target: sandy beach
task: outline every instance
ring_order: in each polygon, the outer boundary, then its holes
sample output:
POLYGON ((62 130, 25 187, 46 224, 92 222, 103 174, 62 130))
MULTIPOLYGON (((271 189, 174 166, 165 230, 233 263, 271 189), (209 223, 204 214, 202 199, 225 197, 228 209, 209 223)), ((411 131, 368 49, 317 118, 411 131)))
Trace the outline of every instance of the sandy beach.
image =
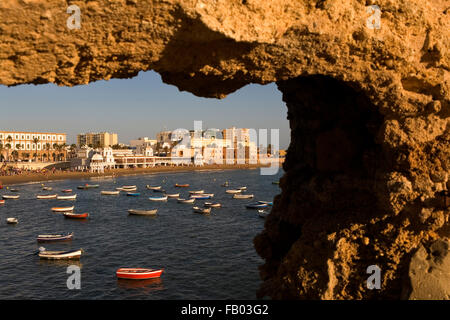
POLYGON ((106 170, 102 173, 76 172, 72 172, 58 171, 54 173, 48 172, 44 174, 42 173, 25 173, 20 175, 4 176, 0 176, 0 185, 7 186, 24 183, 35 182, 42 182, 55 180, 76 179, 82 179, 94 177, 114 176, 118 176, 142 174, 170 172, 204 171, 205 170, 225 170, 254 169, 264 167, 264 165, 251 165, 208 165, 196 167, 192 166, 186 167, 162 167, 145 168, 123 169, 106 170))

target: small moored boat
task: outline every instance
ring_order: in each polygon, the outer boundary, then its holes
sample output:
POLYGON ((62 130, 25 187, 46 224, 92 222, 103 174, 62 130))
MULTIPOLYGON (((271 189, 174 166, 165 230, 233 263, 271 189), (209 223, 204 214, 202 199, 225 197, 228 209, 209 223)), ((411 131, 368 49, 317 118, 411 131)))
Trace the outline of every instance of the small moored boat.
POLYGON ((239 189, 231 189, 229 190, 224 191, 229 194, 235 194, 240 193, 243 191, 239 189))
POLYGON ((210 214, 211 212, 211 208, 204 208, 206 209, 198 207, 193 207, 194 212, 197 213, 206 214, 210 214))
POLYGON ((79 189, 84 189, 84 190, 93 188, 97 188, 100 186, 98 185, 91 185, 87 184, 85 185, 76 187, 79 189))
POLYGON ((71 193, 72 191, 72 189, 65 189, 60 191, 63 193, 71 193))
POLYGON ((258 203, 263 204, 268 204, 266 205, 272 206, 273 204, 273 202, 267 201, 258 201, 258 203))
POLYGON ((69 212, 73 211, 75 206, 70 206, 72 207, 54 207, 50 209, 54 212, 69 212))
POLYGON ((80 219, 87 219, 89 217, 89 213, 85 213, 79 214, 66 212, 65 214, 64 212, 64 216, 65 218, 80 219))
POLYGON ((167 194, 165 195, 169 198, 178 198, 180 194, 178 193, 176 194, 167 194))
POLYGON ((5 200, 0 200, 0 204, 5 204, 5 200))
POLYGON ((77 196, 76 193, 75 195, 65 196, 59 196, 58 195, 57 200, 76 200, 77 196))
POLYGON ((188 187, 191 185, 187 184, 175 184, 175 187, 188 187))
POLYGON ((157 190, 161 189, 161 186, 154 186, 146 185, 146 188, 150 190, 157 190))
POLYGON ((7 218, 6 221, 8 224, 16 224, 18 223, 18 219, 17 218, 9 217, 11 218, 7 218))
POLYGON ((159 209, 147 210, 143 210, 129 209, 128 212, 131 215, 142 215, 146 216, 151 215, 156 215, 158 210, 159 209))
POLYGON ((119 189, 118 191, 101 191, 101 194, 104 195, 116 195, 120 194, 120 193, 119 189))
POLYGON ((18 192, 21 190, 14 188, 10 189, 9 188, 10 192, 18 192))
POLYGON ((67 241, 72 240, 73 236, 73 233, 71 233, 64 235, 60 234, 56 234, 50 235, 51 234, 38 235, 37 240, 39 242, 44 242, 63 241, 67 241))
POLYGON ((268 206, 268 204, 254 203, 250 203, 252 204, 248 204, 247 203, 246 208, 251 209, 258 209, 267 208, 268 206))
POLYGON ((258 216, 262 218, 266 218, 268 215, 268 213, 264 210, 258 210, 258 216))
POLYGON ((215 195, 213 194, 191 194, 190 197, 191 198, 202 200, 203 199, 210 199, 215 195))
POLYGON ((2 195, 2 198, 7 200, 8 199, 19 199, 20 196, 18 195, 2 195))
POLYGON ((169 198, 166 196, 162 196, 160 197, 149 197, 149 200, 154 201, 165 201, 169 198))
POLYGON ((127 196, 132 196, 137 197, 135 196, 140 196, 140 193, 135 193, 129 192, 128 191, 127 196))
POLYGON ((37 195, 37 199, 55 199, 57 198, 57 194, 53 194, 55 195, 37 195))
POLYGON ((135 268, 121 268, 116 271, 116 274, 117 278, 122 279, 139 280, 143 280, 155 278, 159 278, 161 275, 164 269, 155 269, 135 268))
POLYGON ((38 254, 41 259, 55 260, 64 259, 79 259, 83 253, 83 249, 74 250, 68 251, 48 251, 44 248, 40 247, 42 248, 39 248, 39 254, 38 254))
POLYGON ((196 198, 187 199, 183 199, 179 198, 176 200, 180 203, 185 203, 190 204, 194 203, 195 199, 196 198))
POLYGON ((52 189, 52 187, 48 187, 44 186, 43 187, 42 189, 46 191, 51 191, 52 189))
POLYGON ((247 190, 247 187, 243 186, 243 187, 238 188, 238 190, 247 190))
POLYGON ((235 199, 249 199, 254 197, 254 195, 252 194, 234 194, 233 197, 235 199))
POLYGON ((204 192, 204 190, 198 190, 194 191, 189 191, 189 194, 203 194, 204 192))
POLYGON ((228 181, 227 181, 223 184, 221 185, 224 187, 228 187, 230 185, 228 181))
POLYGON ((219 203, 205 202, 204 205, 205 207, 209 207, 216 208, 223 206, 219 203))

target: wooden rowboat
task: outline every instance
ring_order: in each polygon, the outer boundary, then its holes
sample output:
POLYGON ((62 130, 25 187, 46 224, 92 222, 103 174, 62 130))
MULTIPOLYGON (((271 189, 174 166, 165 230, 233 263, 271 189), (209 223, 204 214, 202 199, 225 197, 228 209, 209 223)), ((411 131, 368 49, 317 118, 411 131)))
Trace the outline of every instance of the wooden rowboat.
POLYGON ((53 194, 55 195, 37 195, 37 199, 55 199, 57 198, 57 194, 53 194))
POLYGON ((19 199, 20 196, 18 195, 2 195, 2 198, 5 199, 19 199))
POLYGON ((240 193, 243 191, 239 189, 231 189, 229 190, 224 191, 229 194, 235 194, 240 193))
POLYGON ((156 269, 134 268, 121 268, 116 271, 116 276, 120 279, 141 280, 143 280, 155 278, 159 278, 161 275, 164 269, 156 269))
POLYGON ((120 194, 120 193, 119 189, 118 191, 101 191, 101 194, 104 195, 116 195, 120 194))
POLYGON ((251 203, 251 204, 246 205, 246 208, 251 209, 258 209, 267 208, 268 206, 268 204, 255 203, 251 203))
POLYGON ((149 200, 154 201, 165 201, 169 198, 167 196, 163 196, 161 197, 149 197, 149 200))
POLYGON ((69 234, 63 235, 59 234, 47 235, 46 234, 42 235, 38 235, 37 240, 39 242, 44 242, 63 241, 67 241, 72 240, 73 236, 73 232, 69 234))
POLYGON ((48 187, 44 186, 43 187, 42 189, 46 191, 51 191, 52 189, 52 187, 48 187))
POLYGON ((79 259, 83 253, 83 249, 74 250, 70 251, 48 251, 44 249, 43 248, 42 252, 40 248, 39 257, 42 259, 56 260, 63 259, 79 259))
POLYGON ((205 209, 198 207, 193 207, 194 212, 197 213, 206 214, 210 214, 211 212, 211 208, 207 208, 205 209))
POLYGON ((0 200, 0 204, 5 204, 5 200, 0 200))
POLYGON ((182 199, 178 198, 177 201, 180 203, 186 203, 190 204, 194 203, 195 199, 196 198, 186 199, 182 199))
POLYGON ((84 213, 80 214, 70 213, 66 212, 65 214, 64 212, 64 216, 65 218, 78 219, 87 219, 89 217, 89 213, 84 213))
POLYGON ((273 202, 269 201, 258 201, 258 203, 262 204, 266 204, 270 206, 274 205, 273 204, 273 202))
POLYGON ((262 218, 265 218, 269 215, 268 214, 266 211, 262 210, 258 210, 258 216, 262 218))
POLYGON ((65 196, 59 196, 58 195, 57 200, 76 200, 77 196, 76 193, 75 195, 65 196))
POLYGON ((204 190, 199 190, 195 191, 189 191, 189 194, 203 194, 204 192, 204 190))
POLYGON ((219 203, 205 202, 204 205, 205 207, 209 207, 216 208, 221 207, 221 204, 219 203))
POLYGON ((209 199, 213 197, 215 195, 213 194, 191 194, 190 197, 191 198, 202 200, 205 199, 209 199))
POLYGON ((150 190, 157 190, 161 189, 161 186, 153 186, 147 185, 146 188, 150 190))
POLYGON ((191 185, 187 184, 175 184, 175 187, 188 187, 191 185))
POLYGON ((254 195, 252 194, 244 194, 246 195, 242 194, 241 195, 237 194, 234 194, 233 197, 235 199, 249 199, 254 197, 254 195))
POLYGON ((131 215, 139 215, 143 216, 156 215, 158 210, 159 209, 147 210, 141 210, 129 209, 128 212, 131 215))
POLYGON ((180 194, 178 193, 176 194, 167 194, 165 195, 169 198, 178 198, 180 194))
POLYGON ((9 217, 11 218, 7 218, 6 221, 8 224, 16 224, 18 223, 18 219, 17 218, 9 217))
POLYGON ((18 189, 13 188, 14 189, 9 189, 11 193, 12 192, 17 192, 21 191, 18 189))
POLYGON ((97 188, 100 186, 98 185, 91 185, 87 184, 85 185, 76 187, 79 189, 84 189, 84 190, 93 188, 97 188))
POLYGON ((60 191, 63 193, 71 193, 72 191, 72 189, 65 189, 60 191))
POLYGON ((50 209, 54 212, 70 212, 74 210, 74 206, 70 206, 72 207, 54 207, 50 209))

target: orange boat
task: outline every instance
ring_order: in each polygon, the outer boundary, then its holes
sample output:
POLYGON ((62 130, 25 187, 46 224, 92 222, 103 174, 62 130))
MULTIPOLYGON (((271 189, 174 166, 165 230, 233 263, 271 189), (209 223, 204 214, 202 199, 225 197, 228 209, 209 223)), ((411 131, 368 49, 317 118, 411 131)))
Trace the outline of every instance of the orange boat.
POLYGON ((76 214, 74 213, 64 213, 64 215, 66 218, 79 219, 87 219, 89 217, 89 213, 76 214))
POLYGON ((5 204, 5 200, 0 200, 0 204, 5 204))
POLYGON ((136 268, 121 268, 116 271, 117 278, 122 279, 143 280, 155 278, 159 278, 161 275, 164 269, 156 269, 136 268))
POLYGON ((175 187, 188 187, 191 185, 187 184, 175 184, 175 187))

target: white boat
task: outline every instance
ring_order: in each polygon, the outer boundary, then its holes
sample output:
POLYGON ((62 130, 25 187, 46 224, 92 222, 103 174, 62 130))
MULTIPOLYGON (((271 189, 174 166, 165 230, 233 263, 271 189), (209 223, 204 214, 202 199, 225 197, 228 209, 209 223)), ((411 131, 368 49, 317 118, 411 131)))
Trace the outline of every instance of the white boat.
POLYGON ((137 190, 136 186, 135 188, 126 188, 120 187, 122 188, 116 188, 116 191, 120 191, 118 192, 122 191, 129 192, 133 191, 137 191, 137 190))
POLYGON ((53 207, 51 210, 54 212, 69 212, 73 211, 75 206, 70 206, 72 207, 53 207))
POLYGON ((178 198, 180 194, 178 193, 176 194, 167 194, 165 195, 169 198, 178 198))
POLYGON ((213 194, 191 194, 190 197, 191 198, 202 200, 203 199, 209 199, 213 197, 215 195, 213 194))
POLYGON ((247 187, 243 186, 244 187, 237 188, 240 190, 247 190, 247 187))
POLYGON ((204 205, 205 207, 209 207, 216 208, 223 206, 219 203, 205 202, 204 205))
POLYGON ((18 223, 18 219, 17 218, 9 217, 11 218, 7 218, 6 221, 8 224, 16 224, 18 223))
POLYGON ((161 186, 154 186, 146 185, 146 188, 150 190, 157 190, 161 189, 161 186))
POLYGON ((206 214, 210 214, 211 212, 211 208, 207 208, 205 209, 198 207, 193 207, 194 212, 197 213, 206 214))
POLYGON ((189 194, 203 194, 204 192, 204 190, 199 190, 195 191, 189 191, 189 194))
POLYGON ((37 199, 55 199, 57 198, 57 194, 53 194, 55 195, 37 195, 37 199))
POLYGON ((116 195, 120 194, 120 190, 116 191, 101 191, 101 194, 104 195, 116 195))
POLYGON ((75 195, 65 196, 57 196, 57 200, 76 200, 77 196, 76 193, 75 195))
POLYGON ((149 200, 154 201, 165 201, 169 198, 167 196, 163 196, 161 197, 149 197, 149 200))
POLYGON ((268 213, 264 210, 258 210, 258 216, 262 218, 266 218, 267 217, 269 213, 268 213))
POLYGON ((225 192, 229 194, 235 194, 240 193, 243 191, 239 189, 230 189, 225 191, 225 192))
POLYGON ((40 249, 39 247, 39 257, 42 259, 56 260, 63 259, 79 259, 83 253, 83 249, 74 250, 70 251, 48 251, 41 247, 40 249))
POLYGON ((138 187, 135 185, 128 185, 126 186, 122 186, 123 189, 134 189, 138 187))
POLYGON ((2 198, 5 199, 19 199, 20 196, 18 195, 2 195, 2 198))
POLYGON ((233 197, 235 199, 249 199, 254 197, 254 195, 252 194, 234 194, 233 197))
POLYGON ((194 203, 195 199, 196 198, 186 199, 182 199, 178 198, 177 201, 180 203, 187 203, 191 204, 194 203))
POLYGON ((129 209, 128 212, 131 215, 142 215, 146 216, 151 215, 156 215, 158 210, 159 209, 147 210, 143 210, 129 209))
POLYGON ((46 191, 51 191, 52 189, 52 187, 48 187, 44 186, 42 189, 46 191))

